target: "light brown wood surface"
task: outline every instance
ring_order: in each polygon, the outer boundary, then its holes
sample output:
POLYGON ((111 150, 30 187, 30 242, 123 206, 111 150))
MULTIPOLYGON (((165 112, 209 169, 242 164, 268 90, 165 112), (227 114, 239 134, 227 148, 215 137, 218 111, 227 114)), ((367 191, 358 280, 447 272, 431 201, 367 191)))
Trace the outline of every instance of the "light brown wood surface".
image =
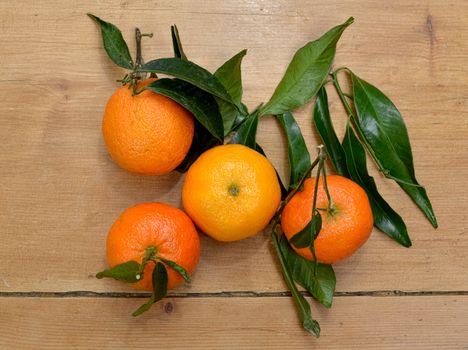
MULTIPOLYGON (((141 347, 216 349, 271 348, 303 349, 394 348, 468 348, 468 246, 466 226, 468 159, 468 2, 464 1, 219 1, 99 1, 66 2, 45 1, 0 2, 0 349, 136 348, 141 347), (336 265, 338 295, 332 310, 314 307, 315 315, 322 325, 323 337, 317 341, 302 331, 283 282, 266 232, 244 241, 225 245, 202 237, 202 258, 192 284, 172 291, 174 296, 137 321, 127 315, 143 298, 124 298, 131 290, 119 282, 96 280, 94 274, 105 267, 105 239, 108 228, 124 208, 143 201, 160 201, 179 206, 183 175, 175 173, 161 177, 140 177, 123 172, 109 159, 99 132, 103 110, 123 71, 113 66, 104 53, 98 28, 84 13, 91 12, 119 26, 134 52, 133 27, 156 34, 153 39, 144 39, 144 58, 171 57, 170 24, 177 23, 188 58, 212 71, 241 49, 249 49, 243 64, 244 100, 251 109, 269 98, 296 49, 352 15, 356 22, 345 32, 338 46, 335 67, 346 65, 388 94, 401 110, 409 130, 418 180, 425 185, 441 226, 434 231, 419 210, 399 188, 372 169, 383 195, 405 219, 414 244, 409 250, 401 247, 376 230, 367 244, 352 258, 336 265), (174 303, 174 311, 168 315, 162 308, 168 301, 174 303)), ((287 177, 286 149, 283 136, 273 119, 264 119, 259 126, 259 141, 283 178, 287 177)), ((311 104, 296 113, 312 154, 319 140, 311 125, 311 104)), ((330 88, 331 109, 339 134, 343 134, 344 116, 339 101, 330 88)))
POLYGON ((298 326, 292 300, 285 298, 168 298, 156 306, 153 315, 148 314, 136 319, 128 316, 143 300, 108 299, 20 298, 3 298, 0 303, 3 315, 11 320, 0 327, 0 349, 10 348, 13 343, 17 348, 36 350, 46 343, 50 349, 86 348, 93 349, 189 349, 193 348, 212 349, 363 349, 426 349, 430 348, 457 349, 466 349, 466 308, 460 307, 468 302, 468 296, 384 297, 380 298, 365 296, 337 297, 332 311, 314 310, 321 320, 322 336, 318 339, 312 338, 298 326), (397 313, 406 315, 403 321, 394 318, 397 313))

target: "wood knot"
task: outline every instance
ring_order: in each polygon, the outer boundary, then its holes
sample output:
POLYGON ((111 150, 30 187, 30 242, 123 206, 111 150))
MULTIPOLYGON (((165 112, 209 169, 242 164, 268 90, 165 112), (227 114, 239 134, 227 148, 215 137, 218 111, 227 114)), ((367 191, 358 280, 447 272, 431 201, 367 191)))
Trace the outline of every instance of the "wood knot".
POLYGON ((167 302, 164 306, 164 311, 168 314, 172 313, 174 308, 172 303, 171 302, 167 302))
POLYGON ((435 43, 436 38, 435 37, 435 31, 434 20, 431 14, 426 17, 425 30, 429 38, 431 46, 435 43))
POLYGON ((433 19, 431 15, 428 15, 426 19, 426 27, 428 32, 431 33, 433 32, 433 19))

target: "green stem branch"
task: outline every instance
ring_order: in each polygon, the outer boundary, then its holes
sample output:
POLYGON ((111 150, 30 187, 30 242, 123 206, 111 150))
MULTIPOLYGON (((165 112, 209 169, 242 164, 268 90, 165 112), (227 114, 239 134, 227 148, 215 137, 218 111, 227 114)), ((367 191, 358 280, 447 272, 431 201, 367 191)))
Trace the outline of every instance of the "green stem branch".
MULTIPOLYGON (((317 321, 313 320, 310 313, 310 307, 307 301, 299 292, 295 284, 293 277, 286 264, 285 258, 281 251, 279 239, 282 237, 282 231, 277 232, 282 211, 303 185, 305 181, 310 175, 315 167, 318 165, 318 169, 316 178, 312 209, 312 219, 313 221, 317 210, 316 210, 318 187, 321 173, 324 168, 326 157, 326 152, 323 145, 318 145, 318 154, 316 158, 312 163, 307 171, 303 175, 298 184, 281 203, 274 217, 271 233, 271 237, 273 242, 276 254, 279 260, 282 273, 294 300, 304 328, 316 336, 320 335, 320 328, 317 321)), ((314 245, 314 241, 315 237, 311 237, 313 238, 310 244, 310 248, 315 265, 314 273, 316 275, 318 263, 315 252, 314 245)), ((329 194, 325 179, 326 192, 329 194)), ((329 202, 333 203, 330 196, 329 202)), ((326 176, 325 171, 323 176, 326 176)))
POLYGON ((139 28, 135 28, 136 51, 135 69, 140 69, 143 63, 142 53, 141 44, 141 40, 142 36, 141 32, 139 28))
POLYGON ((336 71, 332 72, 333 75, 333 73, 337 74, 342 71, 344 70, 350 72, 350 69, 349 68, 345 66, 342 66, 340 67, 334 70, 336 71))
POLYGON ((343 69, 349 70, 345 67, 342 67, 338 69, 331 73, 333 84, 334 85, 342 103, 350 119, 354 119, 354 114, 347 100, 346 101, 346 96, 341 87, 339 83, 337 77, 337 73, 341 70, 345 70, 343 69))
POLYGON ((318 338, 320 334, 320 327, 317 321, 313 320, 311 316, 310 307, 307 301, 301 293, 298 290, 289 270, 286 265, 285 258, 282 253, 279 244, 278 237, 275 231, 273 229, 271 236, 275 250, 277 256, 279 260, 282 273, 286 283, 291 292, 294 301, 298 310, 300 319, 305 329, 318 338))
MULTIPOLYGON (((318 189, 319 181, 322 169, 324 165, 324 152, 323 145, 319 145, 321 146, 318 146, 319 152, 318 156, 319 160, 319 163, 314 187, 314 191, 312 207, 312 214, 311 218, 312 222, 312 227, 314 227, 315 219, 314 221, 315 216, 317 200, 318 193, 318 189)), ((314 242, 315 238, 313 236, 310 245, 310 250, 314 260, 315 264, 314 274, 316 273, 317 269, 317 264, 318 264, 315 252, 314 242)))
POLYGON ((273 229, 276 229, 276 227, 279 222, 279 221, 281 214, 285 207, 303 185, 305 181, 310 175, 313 170, 320 160, 320 156, 317 156, 315 160, 314 160, 309 168, 304 174, 300 180, 298 184, 287 196, 281 203, 280 206, 276 212, 274 216, 273 223, 273 229))
POLYGON ((333 215, 335 211, 335 206, 332 198, 329 192, 327 181, 327 178, 326 169, 324 165, 323 170, 323 175, 324 189, 328 199, 329 203, 328 207, 328 211, 333 215))

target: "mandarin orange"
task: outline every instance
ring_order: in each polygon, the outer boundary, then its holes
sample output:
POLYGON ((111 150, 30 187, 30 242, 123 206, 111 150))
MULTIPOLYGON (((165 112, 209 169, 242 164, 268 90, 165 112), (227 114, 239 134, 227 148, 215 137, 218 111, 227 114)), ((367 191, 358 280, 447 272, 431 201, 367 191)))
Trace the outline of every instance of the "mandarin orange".
POLYGON ((264 156, 248 147, 237 144, 229 144, 215 147, 202 154, 192 165, 187 173, 183 187, 182 196, 183 206, 187 213, 202 231, 216 240, 225 241, 235 241, 255 235, 266 227, 277 209, 281 199, 281 191, 275 170, 269 160, 264 156))
MULTIPOLYGON (((172 261, 181 266, 190 274, 194 271, 200 257, 200 243, 198 234, 194 225, 188 216, 180 209, 161 203, 143 203, 127 209, 123 212, 110 229, 107 239, 107 258, 109 266, 112 267, 132 260, 141 263, 146 249, 153 246, 156 252, 156 256, 172 261)), ((145 290, 152 291, 152 272, 155 265, 151 260, 145 267, 143 279, 131 285, 135 288, 145 290)), ((168 289, 173 288, 184 280, 181 275, 167 265, 168 273, 168 289)))
MULTIPOLYGON (((149 91, 144 91, 137 95, 132 96, 132 89, 127 86, 123 86, 115 91, 108 101, 104 115, 102 129, 104 139, 111 157, 123 168, 131 172, 147 175, 162 175, 175 169, 183 160, 187 154, 191 145, 194 133, 194 120, 192 114, 183 107, 168 97, 149 91)), ((147 79, 138 83, 137 90, 142 89, 156 79, 147 79)))
MULTIPOLYGON (((366 193, 360 186, 351 180, 337 175, 327 176, 328 188, 336 210, 332 213, 325 211, 329 203, 323 187, 323 179, 319 180, 319 189, 317 195, 317 205, 322 217, 322 228, 315 241, 314 246, 317 260, 323 263, 331 264, 350 256, 366 242, 371 233, 373 226, 373 219, 371 207, 366 193)), ((296 234, 301 231, 312 218, 312 208, 315 178, 305 180, 303 191, 297 192, 286 206, 281 215, 281 223, 283 231, 289 240, 296 234)), ((308 259, 313 259, 309 248, 300 248, 293 247, 298 253, 308 259)))

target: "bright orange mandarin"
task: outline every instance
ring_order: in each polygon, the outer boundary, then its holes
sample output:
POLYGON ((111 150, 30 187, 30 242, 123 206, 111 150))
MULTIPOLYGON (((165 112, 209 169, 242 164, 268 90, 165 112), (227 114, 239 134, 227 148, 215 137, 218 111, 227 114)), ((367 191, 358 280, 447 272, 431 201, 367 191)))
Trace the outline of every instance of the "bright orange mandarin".
POLYGON ((216 240, 225 241, 235 241, 255 235, 266 227, 277 209, 281 198, 281 191, 275 170, 267 158, 255 151, 245 146, 236 144, 227 144, 210 149, 201 155, 192 165, 187 173, 183 187, 182 198, 184 209, 201 230, 216 240))
MULTIPOLYGON (((110 267, 132 260, 140 263, 147 247, 152 246, 156 247, 156 255, 179 264, 190 274, 194 271, 199 259, 200 251, 200 243, 198 234, 194 225, 188 216, 181 210, 162 203, 143 203, 125 210, 111 228, 107 238, 107 259, 110 267)), ((145 290, 152 290, 152 272, 154 268, 154 263, 149 261, 144 271, 144 278, 139 282, 132 284, 135 288, 145 290)), ((179 273, 166 265, 168 272, 168 289, 173 288, 183 280, 179 273)))
MULTIPOLYGON (((180 164, 187 154, 192 142, 194 131, 194 122, 192 114, 179 104, 167 97, 150 91, 145 91, 132 97, 132 89, 125 85, 115 91, 108 101, 104 116, 102 129, 106 145, 111 156, 121 167, 131 172, 147 175, 160 175, 170 172, 180 164)), ((137 88, 141 89, 156 79, 146 79, 139 83, 137 88)))
MULTIPOLYGON (((328 188, 336 209, 335 213, 331 215, 320 209, 322 220, 322 228, 315 241, 315 252, 318 260, 323 263, 332 264, 351 255, 366 242, 372 230, 373 224, 373 216, 367 195, 363 189, 353 181, 341 176, 327 176, 328 188)), ((305 180, 304 190, 297 193, 286 206, 281 216, 281 222, 283 231, 289 240, 296 234, 302 230, 311 219, 315 178, 305 180)), ((317 208, 327 208, 329 203, 323 187, 322 177, 319 182, 319 189, 317 195, 317 208)), ((313 259, 309 248, 298 249, 292 246, 298 253, 308 259, 313 259)))

